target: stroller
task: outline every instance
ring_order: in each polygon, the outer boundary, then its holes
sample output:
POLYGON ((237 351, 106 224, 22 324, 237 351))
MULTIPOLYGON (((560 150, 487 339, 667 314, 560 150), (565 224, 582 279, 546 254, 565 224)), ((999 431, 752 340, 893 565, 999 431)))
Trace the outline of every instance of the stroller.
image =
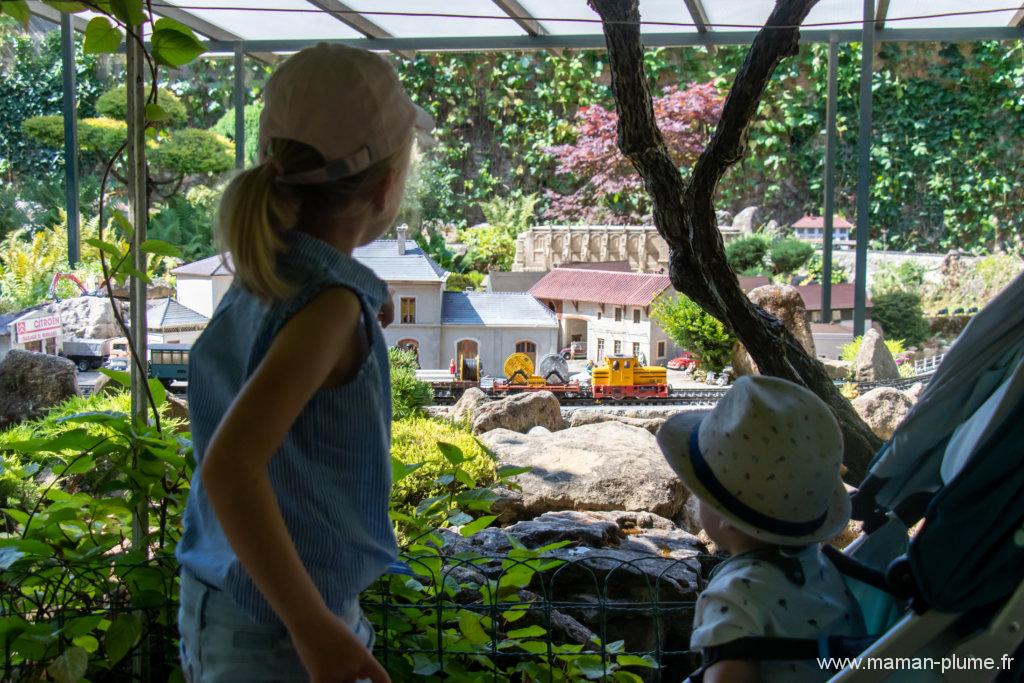
POLYGON ((779 638, 745 638, 720 646, 724 651, 705 653, 705 662, 726 659, 765 660, 832 659, 824 668, 837 671, 830 681, 838 683, 869 681, 1024 681, 1024 366, 1024 276, 1020 276, 972 320, 947 355, 912 412, 871 463, 868 475, 853 497, 853 518, 864 522, 864 534, 843 552, 825 548, 860 605, 870 637, 866 639, 823 637, 818 640, 779 638), (924 520, 912 539, 907 531, 924 520))

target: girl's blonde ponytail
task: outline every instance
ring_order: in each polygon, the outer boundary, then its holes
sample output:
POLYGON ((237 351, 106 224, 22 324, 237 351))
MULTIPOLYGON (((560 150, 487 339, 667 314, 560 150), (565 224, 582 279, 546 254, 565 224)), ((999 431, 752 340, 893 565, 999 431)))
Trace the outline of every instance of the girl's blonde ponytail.
POLYGON ((272 139, 267 161, 238 175, 227 187, 220 203, 218 236, 221 248, 231 253, 235 276, 246 289, 265 301, 281 301, 293 293, 294 285, 281 276, 277 268, 278 255, 286 248, 280 235, 302 223, 309 226, 334 218, 360 201, 366 202, 375 188, 390 174, 403 173, 409 162, 411 135, 409 140, 391 155, 358 174, 332 182, 310 185, 291 185, 278 182, 279 175, 306 171, 324 166, 324 158, 310 146, 292 140, 272 139))
POLYGON ((277 271, 277 255, 284 247, 279 233, 295 225, 300 202, 274 180, 279 172, 272 164, 263 163, 238 175, 228 186, 222 198, 219 211, 219 235, 223 248, 231 253, 235 275, 243 286, 263 300, 282 300, 290 294, 292 287, 277 271))

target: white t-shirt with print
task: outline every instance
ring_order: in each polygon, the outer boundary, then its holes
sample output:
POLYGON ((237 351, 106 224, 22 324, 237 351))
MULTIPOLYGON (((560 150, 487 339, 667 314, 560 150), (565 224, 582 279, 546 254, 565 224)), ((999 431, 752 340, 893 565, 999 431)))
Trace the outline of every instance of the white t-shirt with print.
MULTIPOLYGON (((693 650, 724 644, 741 637, 758 636, 814 639, 822 635, 861 636, 866 632, 860 610, 837 569, 822 553, 820 545, 814 544, 791 556, 799 560, 805 583, 801 586, 788 579, 780 566, 763 559, 764 550, 731 557, 716 568, 707 587, 698 598, 690 644, 693 650)), ((795 682, 826 681, 834 672, 822 671, 815 660, 805 661, 767 661, 761 663, 761 680, 795 682)))

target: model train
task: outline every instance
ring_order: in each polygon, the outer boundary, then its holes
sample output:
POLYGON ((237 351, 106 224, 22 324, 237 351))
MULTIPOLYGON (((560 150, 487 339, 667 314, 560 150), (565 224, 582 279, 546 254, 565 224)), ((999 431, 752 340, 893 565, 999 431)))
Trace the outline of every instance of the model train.
POLYGON ((565 399, 586 398, 601 400, 652 399, 668 399, 672 389, 667 383, 667 370, 662 367, 642 365, 634 355, 611 355, 604 358, 605 365, 593 367, 589 380, 574 379, 570 376, 567 362, 560 354, 547 355, 536 365, 531 357, 524 353, 514 353, 507 357, 503 365, 503 378, 489 380, 482 378, 479 358, 460 358, 452 379, 431 382, 438 400, 456 399, 472 386, 491 396, 500 397, 526 392, 547 391, 565 399))

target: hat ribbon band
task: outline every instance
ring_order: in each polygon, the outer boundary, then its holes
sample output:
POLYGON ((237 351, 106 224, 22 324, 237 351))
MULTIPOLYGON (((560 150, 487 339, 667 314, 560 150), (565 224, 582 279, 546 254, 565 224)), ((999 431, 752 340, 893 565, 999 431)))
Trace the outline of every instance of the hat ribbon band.
POLYGON ((797 537, 809 535, 819 530, 827 518, 828 510, 815 519, 804 522, 792 522, 775 518, 764 514, 750 507, 727 490, 711 469, 700 450, 698 433, 700 422, 691 431, 689 453, 694 473, 698 480, 718 502, 734 515, 745 522, 762 530, 779 535, 797 537))

